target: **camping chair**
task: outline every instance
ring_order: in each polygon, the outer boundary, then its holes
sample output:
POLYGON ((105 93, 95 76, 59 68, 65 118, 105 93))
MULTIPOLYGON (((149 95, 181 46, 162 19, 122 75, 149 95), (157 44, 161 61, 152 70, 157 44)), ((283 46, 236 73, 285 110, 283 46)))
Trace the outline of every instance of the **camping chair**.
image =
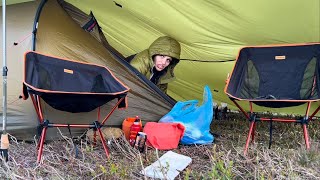
POLYGON ((37 161, 40 162, 47 130, 48 128, 53 127, 82 128, 93 128, 95 137, 97 130, 100 137, 106 156, 109 157, 109 152, 104 138, 100 129, 105 123, 117 107, 121 108, 127 106, 125 98, 129 90, 130 89, 123 84, 105 67, 93 64, 79 62, 53 57, 30 51, 25 54, 24 66, 23 99, 27 99, 30 94, 30 96, 38 117, 40 125, 42 129, 40 139, 38 146, 38 152, 37 161), (53 123, 44 118, 41 102, 42 100, 55 109, 72 113, 89 112, 98 108, 98 117, 100 117, 100 107, 110 101, 117 98, 117 102, 111 110, 101 122, 99 122, 99 118, 91 124, 68 124, 53 123))
POLYGON ((271 144, 272 130, 272 121, 300 123, 302 125, 306 147, 308 150, 310 147, 307 126, 308 122, 312 119, 319 110, 320 106, 309 116, 310 107, 312 102, 320 101, 320 83, 319 78, 320 62, 320 44, 300 44, 296 45, 270 46, 245 47, 240 50, 233 70, 231 76, 227 79, 227 83, 224 91, 250 122, 250 127, 244 150, 246 155, 251 136, 254 141, 254 135, 256 122, 261 121, 266 121, 270 122, 270 140, 269 149, 271 144), (296 106, 307 103, 306 111, 303 118, 278 118, 260 117, 254 112, 252 103, 261 106, 271 108, 278 108, 296 106), (243 109, 237 101, 249 101, 250 111, 249 114, 243 109))

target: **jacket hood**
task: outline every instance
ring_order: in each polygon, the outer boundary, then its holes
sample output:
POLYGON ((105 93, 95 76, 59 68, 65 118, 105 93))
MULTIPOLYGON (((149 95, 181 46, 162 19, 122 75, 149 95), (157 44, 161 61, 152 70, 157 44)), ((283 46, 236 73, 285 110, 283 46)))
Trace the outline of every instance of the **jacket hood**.
POLYGON ((162 36, 157 39, 150 45, 149 50, 150 59, 152 59, 153 56, 158 54, 163 55, 169 56, 173 58, 173 60, 171 64, 169 66, 172 64, 172 65, 176 65, 179 61, 180 57, 180 53, 181 49, 179 42, 172 38, 168 36, 162 36))

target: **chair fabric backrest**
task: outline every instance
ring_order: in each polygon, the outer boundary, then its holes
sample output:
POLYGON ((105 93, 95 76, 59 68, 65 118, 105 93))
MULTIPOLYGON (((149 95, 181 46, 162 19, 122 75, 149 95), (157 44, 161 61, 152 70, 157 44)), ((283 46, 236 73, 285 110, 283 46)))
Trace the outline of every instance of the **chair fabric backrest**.
POLYGON ((126 96, 129 88, 117 79, 107 67, 93 64, 79 62, 45 55, 34 52, 29 52, 25 54, 25 63, 24 84, 28 91, 38 95, 50 105, 56 109, 71 112, 88 112, 116 98, 119 99, 126 96))
POLYGON ((320 48, 320 44, 304 44, 306 45, 282 46, 258 47, 246 47, 241 49, 231 76, 225 91, 229 95, 236 98, 250 100, 290 100, 304 100, 306 101, 319 99, 319 90, 320 48))

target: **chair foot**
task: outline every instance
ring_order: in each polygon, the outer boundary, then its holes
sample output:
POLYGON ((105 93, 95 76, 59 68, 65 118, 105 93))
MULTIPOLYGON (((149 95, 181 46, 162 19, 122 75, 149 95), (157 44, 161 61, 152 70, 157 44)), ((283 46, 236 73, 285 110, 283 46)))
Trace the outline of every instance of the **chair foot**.
POLYGON ((244 151, 244 155, 248 154, 247 153, 248 147, 250 142, 251 136, 252 136, 254 132, 253 133, 255 125, 255 121, 251 121, 250 124, 250 126, 248 136, 246 142, 245 148, 244 151))
POLYGON ((46 135, 47 127, 43 127, 41 135, 40 142, 38 145, 38 152, 37 159, 37 163, 40 163, 43 151, 43 148, 45 140, 46 135))
POLYGON ((307 124, 303 124, 302 126, 304 134, 304 137, 307 151, 309 149, 310 149, 309 137, 307 128, 307 124))
POLYGON ((99 134, 100 138, 101 141, 106 155, 107 157, 108 159, 109 157, 109 152, 108 148, 106 144, 105 138, 104 138, 100 128, 97 129, 97 130, 99 134))

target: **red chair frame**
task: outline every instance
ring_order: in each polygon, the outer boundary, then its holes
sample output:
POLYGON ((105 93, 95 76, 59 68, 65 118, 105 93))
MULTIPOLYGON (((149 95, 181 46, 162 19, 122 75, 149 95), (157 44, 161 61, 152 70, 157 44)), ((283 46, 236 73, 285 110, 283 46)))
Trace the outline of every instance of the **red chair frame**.
POLYGON ((261 121, 270 121, 283 122, 290 123, 288 122, 300 123, 302 126, 305 141, 306 149, 310 149, 310 145, 308 131, 307 126, 308 124, 317 113, 320 109, 320 104, 317 108, 309 117, 309 114, 311 105, 311 101, 307 102, 307 106, 305 114, 303 118, 301 119, 295 119, 275 118, 263 117, 259 117, 254 114, 253 108, 252 101, 249 101, 250 111, 248 114, 237 102, 235 98, 230 98, 233 103, 234 103, 250 122, 248 135, 246 141, 246 143, 244 149, 244 155, 246 155, 250 142, 250 137, 252 142, 254 141, 255 134, 256 122, 261 121))
POLYGON ((29 92, 29 94, 31 98, 38 117, 40 125, 42 126, 42 129, 40 137, 40 142, 38 143, 37 150, 38 151, 37 156, 37 162, 40 164, 43 151, 43 148, 46 136, 47 129, 51 127, 56 127, 77 128, 93 128, 94 132, 94 144, 96 144, 96 131, 98 131, 99 136, 103 146, 107 158, 109 158, 109 152, 108 148, 106 144, 106 141, 101 131, 101 127, 103 127, 105 123, 111 115, 115 110, 119 104, 123 101, 125 97, 123 97, 115 104, 111 110, 101 122, 99 122, 100 116, 100 106, 98 109, 98 120, 93 122, 92 124, 66 124, 50 123, 49 120, 45 120, 43 116, 41 102, 40 103, 41 98, 37 95, 31 94, 29 92))

